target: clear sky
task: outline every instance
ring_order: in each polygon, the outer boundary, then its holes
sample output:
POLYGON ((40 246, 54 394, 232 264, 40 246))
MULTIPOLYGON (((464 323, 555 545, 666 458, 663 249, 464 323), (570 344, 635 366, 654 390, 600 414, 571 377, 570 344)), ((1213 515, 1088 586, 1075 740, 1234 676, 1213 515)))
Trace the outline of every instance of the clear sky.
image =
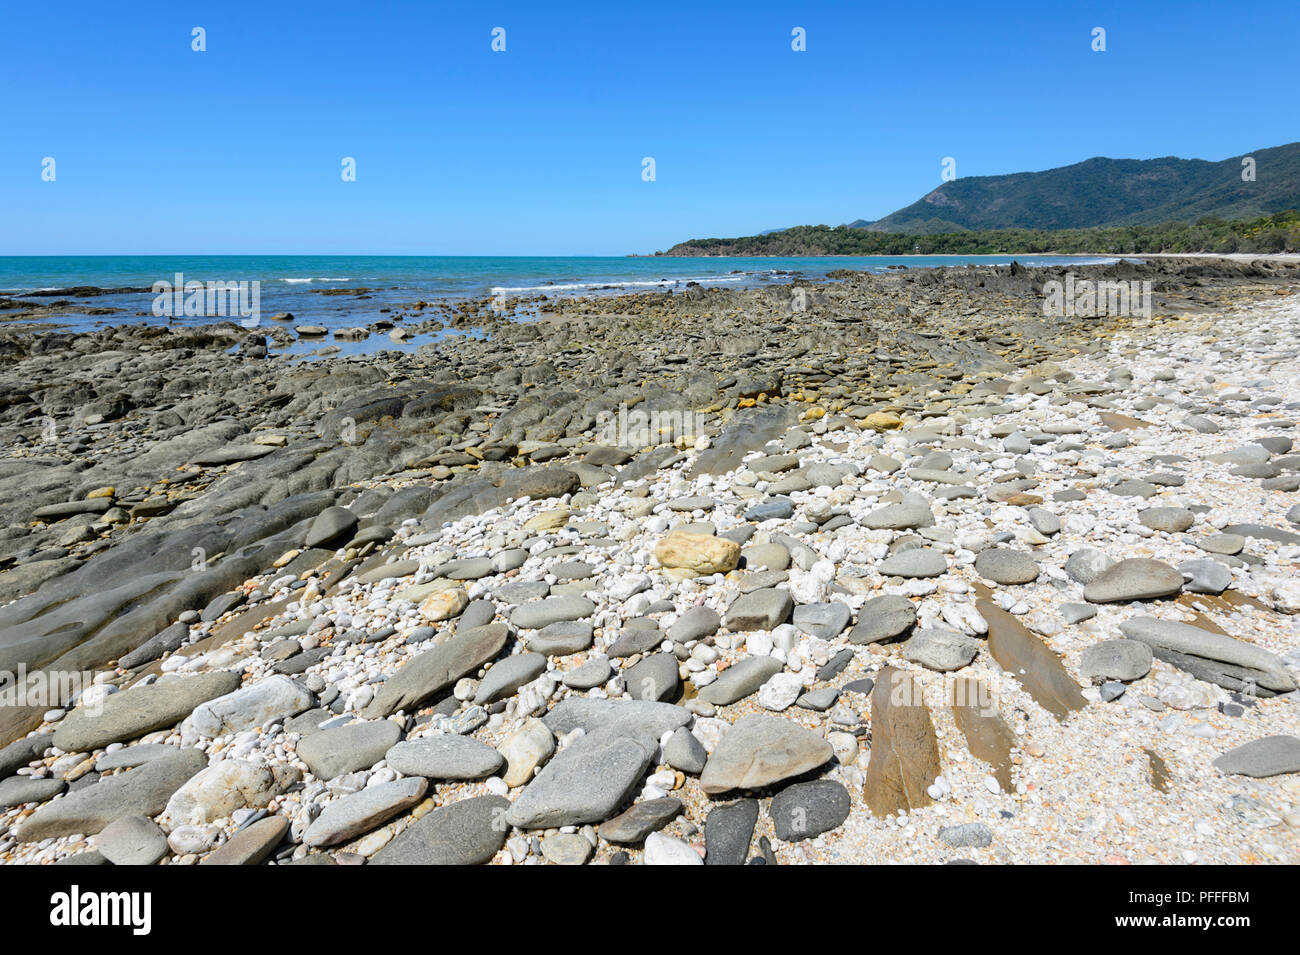
POLYGON ((690 237, 742 235, 776 227, 880 218, 939 186, 942 158, 954 157, 959 177, 1051 168, 1095 156, 1146 158, 1171 155, 1216 160, 1300 139, 1296 52, 1300 47, 1298 0, 948 3, 932 2, 457 3, 315 0, 308 2, 23 2, 4 0, 0 49, 0 254, 300 253, 595 254, 649 253, 690 237), (1106 28, 1106 52, 1092 51, 1092 29, 1106 28), (342 158, 356 160, 356 182, 342 181, 342 158), (206 52, 192 51, 194 26, 206 30, 206 52), (806 30, 806 51, 791 50, 793 28, 806 30), (506 52, 492 51, 494 27, 505 28, 506 52), (644 157, 655 159, 655 181, 642 179, 644 157), (44 158, 54 158, 54 182, 42 180, 44 158))

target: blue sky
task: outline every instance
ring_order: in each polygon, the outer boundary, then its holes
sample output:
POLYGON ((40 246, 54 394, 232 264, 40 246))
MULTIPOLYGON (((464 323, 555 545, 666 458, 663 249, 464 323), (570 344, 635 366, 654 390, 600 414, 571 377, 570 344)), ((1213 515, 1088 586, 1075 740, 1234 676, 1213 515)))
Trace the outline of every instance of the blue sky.
POLYGON ((1147 158, 1171 155, 1215 160, 1300 139, 1294 79, 1300 8, 1296 1, 1105 3, 612 3, 260 2, 5 2, 0 78, 4 115, 0 151, 0 254, 300 253, 615 254, 653 252, 685 238, 749 234, 767 228, 879 218, 938 186, 942 157, 955 157, 959 177, 1049 168, 1096 156, 1147 158), (342 157, 356 158, 356 182, 341 181, 342 157), (492 28, 506 28, 506 52, 491 51, 492 28), (1095 26, 1107 29, 1107 52, 1090 49, 1095 26), (807 51, 791 51, 791 29, 805 28, 807 51), (195 26, 206 29, 206 53, 190 50, 195 26), (655 158, 656 181, 642 181, 642 158, 655 158), (41 181, 43 158, 55 158, 56 181, 41 181))

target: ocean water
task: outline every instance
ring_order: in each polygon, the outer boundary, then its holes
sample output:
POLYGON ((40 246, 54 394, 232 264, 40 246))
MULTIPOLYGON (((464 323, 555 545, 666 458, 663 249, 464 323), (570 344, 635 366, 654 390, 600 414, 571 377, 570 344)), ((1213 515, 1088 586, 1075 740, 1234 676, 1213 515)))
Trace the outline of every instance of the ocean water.
MULTIPOLYGON (((174 283, 178 273, 187 281, 258 282, 261 324, 277 313, 292 313, 295 324, 319 325, 331 329, 365 325, 385 316, 383 309, 407 306, 415 302, 498 296, 504 297, 598 295, 678 289, 693 281, 707 287, 741 288, 786 283, 798 276, 817 280, 836 268, 882 272, 890 268, 1006 264, 1014 259, 1026 265, 1091 264, 1115 260, 1091 256, 1043 256, 697 257, 268 256, 0 256, 0 297, 84 286, 151 290, 60 300, 73 302, 78 308, 59 314, 51 324, 74 332, 133 322, 199 325, 221 320, 211 316, 156 317, 154 282, 174 283), (321 295, 330 289, 369 289, 364 295, 321 295), (115 313, 95 315, 81 309, 115 308, 115 313)), ((349 354, 399 346, 380 334, 366 343, 337 343, 349 354)), ((432 340, 424 335, 409 347, 432 340)), ((323 342, 317 338, 309 346, 318 349, 323 342)), ((32 300, 49 302, 57 299, 43 296, 32 300)))

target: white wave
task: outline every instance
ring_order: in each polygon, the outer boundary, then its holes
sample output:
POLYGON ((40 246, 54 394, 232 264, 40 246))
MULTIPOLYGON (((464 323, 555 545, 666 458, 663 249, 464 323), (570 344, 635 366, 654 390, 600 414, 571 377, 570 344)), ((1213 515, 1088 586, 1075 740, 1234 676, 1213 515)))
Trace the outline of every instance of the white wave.
POLYGON ((280 281, 289 284, 301 284, 310 283, 318 281, 323 282, 346 282, 352 280, 348 277, 309 277, 307 278, 281 278, 280 281))
POLYGON ((574 283, 561 283, 533 286, 511 287, 492 287, 490 291, 492 295, 538 292, 588 290, 607 288, 656 287, 667 287, 689 282, 708 283, 739 282, 756 275, 770 274, 770 270, 739 275, 666 278, 658 280, 640 281, 614 279, 574 283))

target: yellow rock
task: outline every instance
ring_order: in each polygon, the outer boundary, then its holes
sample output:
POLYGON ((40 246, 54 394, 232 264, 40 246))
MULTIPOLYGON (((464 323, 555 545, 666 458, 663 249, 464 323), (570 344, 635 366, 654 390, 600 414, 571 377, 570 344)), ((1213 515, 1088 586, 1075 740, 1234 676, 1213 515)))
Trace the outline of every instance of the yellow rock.
POLYGON ((294 549, 286 552, 273 562, 273 567, 278 569, 287 565, 295 559, 302 552, 298 549, 294 549))
POLYGON ((571 512, 566 508, 559 508, 537 514, 524 523, 524 528, 530 530, 553 530, 562 527, 567 523, 571 512))
POLYGON ((655 556, 663 567, 668 568, 690 570, 699 575, 729 572, 736 567, 740 556, 740 545, 733 541, 709 535, 673 531, 656 545, 655 556))
POLYGON ((805 411, 801 418, 804 420, 815 420, 823 418, 826 413, 825 409, 819 406, 813 406, 805 411))
POLYGON ((737 404, 737 408, 754 408, 757 402, 751 398, 740 398, 737 404))
POLYGON ((469 603, 468 593, 461 587, 430 595, 420 604, 420 612, 425 619, 431 623, 441 622, 459 615, 469 603))
POLYGON ((87 495, 87 499, 107 498, 111 498, 115 496, 115 486, 105 486, 90 491, 87 495))
POLYGON ((287 445, 287 436, 278 434, 261 434, 254 437, 254 443, 258 445, 276 447, 283 447, 287 445))
POLYGON ((874 412, 861 421, 864 426, 877 431, 893 430, 901 428, 904 422, 897 414, 890 412, 874 412))

